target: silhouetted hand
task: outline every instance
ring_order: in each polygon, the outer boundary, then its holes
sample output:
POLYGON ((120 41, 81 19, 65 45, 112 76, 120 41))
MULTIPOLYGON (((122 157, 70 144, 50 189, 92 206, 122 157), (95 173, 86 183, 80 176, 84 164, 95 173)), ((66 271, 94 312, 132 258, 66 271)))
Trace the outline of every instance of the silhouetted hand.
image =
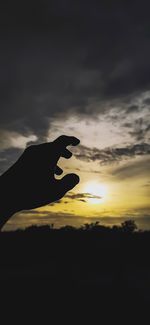
POLYGON ((0 178, 0 198, 1 202, 0 211, 0 224, 1 226, 7 221, 10 216, 18 211, 40 207, 60 199, 79 182, 79 177, 75 174, 69 174, 65 176, 60 180, 55 180, 54 174, 61 175, 63 171, 56 165, 60 157, 70 158, 72 154, 66 147, 69 145, 78 145, 80 141, 76 137, 61 136, 53 142, 29 146, 14 165, 3 174, 0 178))

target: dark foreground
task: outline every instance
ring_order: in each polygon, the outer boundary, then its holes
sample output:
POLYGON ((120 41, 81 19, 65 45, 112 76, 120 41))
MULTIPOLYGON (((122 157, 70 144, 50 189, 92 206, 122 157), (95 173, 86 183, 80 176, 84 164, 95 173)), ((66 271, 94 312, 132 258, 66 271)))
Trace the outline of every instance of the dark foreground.
POLYGON ((47 324, 46 319, 49 317, 48 323, 54 324, 53 316, 56 322, 57 317, 68 319, 70 324, 86 324, 87 320, 92 324, 104 324, 110 321, 129 324, 139 320, 144 324, 149 323, 150 317, 150 260, 149 256, 150 246, 150 232, 136 232, 130 226, 111 229, 97 225, 87 226, 83 229, 78 230, 67 227, 59 230, 51 229, 45 226, 40 228, 32 227, 26 230, 0 234, 0 265, 1 287, 1 312, 5 309, 5 319, 10 312, 17 319, 20 311, 23 318, 32 313, 35 318, 41 319, 40 324, 47 324))

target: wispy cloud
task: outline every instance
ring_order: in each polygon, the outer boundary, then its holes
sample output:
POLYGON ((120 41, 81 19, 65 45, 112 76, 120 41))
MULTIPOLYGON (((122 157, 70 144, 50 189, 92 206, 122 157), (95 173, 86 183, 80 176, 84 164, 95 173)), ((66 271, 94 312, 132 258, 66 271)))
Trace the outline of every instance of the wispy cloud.
POLYGON ((124 147, 114 148, 106 148, 101 150, 96 148, 89 148, 84 146, 80 146, 76 148, 75 157, 78 159, 85 161, 99 161, 101 165, 102 164, 109 164, 113 162, 117 162, 128 158, 132 158, 138 156, 150 155, 150 145, 146 143, 139 143, 141 144, 136 144, 124 147))
POLYGON ((113 226, 114 224, 119 225, 124 221, 130 219, 134 219, 140 229, 150 229, 150 214, 145 211, 139 211, 137 216, 135 211, 130 211, 119 217, 109 216, 96 216, 84 217, 79 215, 75 216, 70 213, 66 213, 58 212, 56 213, 49 211, 41 213, 40 211, 34 210, 29 211, 25 211, 15 215, 5 226, 4 230, 15 230, 15 229, 28 227, 30 225, 45 225, 45 224, 49 225, 53 223, 57 229, 65 225, 71 225, 77 227, 79 227, 85 223, 90 223, 98 221, 103 225, 109 226, 113 226))
POLYGON ((75 193, 71 192, 67 194, 66 193, 65 198, 67 198, 73 200, 77 200, 82 202, 86 202, 87 199, 102 199, 102 197, 97 195, 94 195, 90 193, 75 193))
POLYGON ((148 182, 147 183, 143 185, 143 187, 150 188, 150 181, 148 182))
POLYGON ((137 177, 146 175, 146 174, 149 175, 149 173, 150 159, 145 159, 143 163, 143 161, 136 161, 128 163, 122 166, 117 167, 111 171, 111 174, 116 177, 115 178, 119 180, 123 180, 129 178, 137 177))

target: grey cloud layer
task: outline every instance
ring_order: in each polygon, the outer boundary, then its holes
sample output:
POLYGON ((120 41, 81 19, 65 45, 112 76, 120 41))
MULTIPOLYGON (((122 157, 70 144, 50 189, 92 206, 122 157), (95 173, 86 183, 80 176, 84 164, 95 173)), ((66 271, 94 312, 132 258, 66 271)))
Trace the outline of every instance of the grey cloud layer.
MULTIPOLYGON (((131 1, 128 5, 127 1, 92 1, 66 1, 30 1, 26 0, 21 2, 15 1, 1 1, 0 10, 1 27, 0 37, 1 35, 0 86, 0 128, 14 130, 26 134, 32 132, 40 136, 45 136, 52 118, 59 115, 72 114, 76 112, 92 116, 94 113, 93 109, 87 109, 87 102, 94 99, 101 102, 117 100, 127 102, 129 112, 135 110, 130 104, 130 98, 141 92, 150 89, 150 47, 148 31, 149 27, 149 5, 147 1, 131 1)), ((96 109, 100 112, 108 108, 103 105, 96 109)), ((149 101, 144 104, 149 105, 149 101)))
MULTIPOLYGON (((142 143, 138 144, 132 145, 126 147, 110 148, 106 148, 101 150, 97 148, 92 148, 86 147, 81 145, 75 148, 74 149, 74 155, 77 159, 88 162, 93 161, 97 161, 102 165, 106 165, 111 164, 115 162, 123 161, 127 159, 138 157, 147 157, 150 153, 150 144, 146 143, 142 143)), ((8 149, 1 153, 0 164, 0 173, 4 172, 12 163, 16 161, 16 160, 22 152, 22 151, 23 150, 15 148, 17 149, 12 148, 14 149, 8 149)), ((96 173, 101 173, 98 171, 96 171, 96 173)), ((145 168, 144 166, 145 162, 142 167, 145 168)), ((88 171, 84 170, 86 171, 84 172, 90 172, 88 171)), ((77 171, 79 170, 81 169, 77 169, 77 171)))
POLYGON ((150 145, 146 143, 141 143, 139 144, 131 145, 126 147, 114 148, 106 148, 102 150, 95 148, 89 148, 81 145, 77 148, 76 149, 75 154, 74 152, 76 158, 85 161, 97 161, 101 163, 99 164, 108 164, 113 162, 117 162, 123 160, 127 158, 132 158, 132 157, 148 155, 150 154, 150 145))
POLYGON ((21 155, 22 151, 21 149, 14 148, 12 149, 8 149, 2 152, 1 151, 0 158, 0 174, 1 174, 7 170, 18 158, 21 155))
POLYGON ((150 121, 150 116, 148 113, 147 117, 145 113, 145 118, 143 119, 142 117, 138 118, 135 118, 135 120, 131 122, 125 122, 122 126, 126 128, 131 136, 132 137, 137 141, 143 141, 147 138, 149 141, 150 139, 150 126, 149 119, 150 121))

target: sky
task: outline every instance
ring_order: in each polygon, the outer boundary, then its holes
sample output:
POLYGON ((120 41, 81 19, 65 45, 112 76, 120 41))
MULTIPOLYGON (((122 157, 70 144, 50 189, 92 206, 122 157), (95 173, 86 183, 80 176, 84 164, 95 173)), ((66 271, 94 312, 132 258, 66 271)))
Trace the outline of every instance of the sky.
POLYGON ((26 227, 32 224, 53 224, 58 227, 68 224, 78 226, 84 223, 99 221, 103 224, 110 225, 117 224, 128 218, 134 218, 141 229, 150 229, 150 157, 150 22, 149 17, 150 5, 148 1, 125 1, 121 0, 83 1, 56 0, 52 1, 45 0, 39 1, 1 1, 0 5, 0 117, 0 175, 9 168, 18 158, 26 147, 33 143, 37 144, 46 141, 51 141, 62 134, 73 135, 80 139, 80 145, 75 148, 70 148, 75 155, 69 161, 61 158, 59 164, 63 169, 64 173, 75 172, 80 176, 80 184, 70 192, 60 201, 32 211, 23 211, 13 216, 5 227, 6 231, 26 227))

